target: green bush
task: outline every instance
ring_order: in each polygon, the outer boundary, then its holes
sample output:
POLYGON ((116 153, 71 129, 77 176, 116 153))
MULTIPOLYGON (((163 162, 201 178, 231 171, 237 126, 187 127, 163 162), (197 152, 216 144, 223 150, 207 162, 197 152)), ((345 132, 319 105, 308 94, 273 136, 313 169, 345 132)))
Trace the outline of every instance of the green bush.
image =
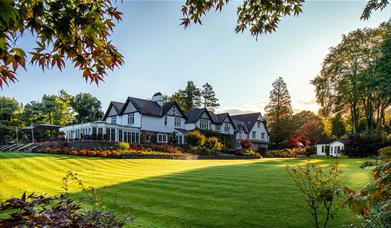
POLYGON ((380 149, 379 152, 380 157, 384 158, 385 159, 391 158, 391 146, 387 146, 387 147, 380 149))
POLYGON ((223 145, 217 137, 210 137, 206 139, 205 145, 206 147, 214 152, 220 152, 222 150, 223 146, 223 145))
POLYGON ((188 133, 187 134, 185 137, 185 139, 188 145, 191 146, 196 147, 200 147, 204 145, 206 140, 206 138, 200 131, 196 130, 188 133))
POLYGON ((122 150, 126 150, 129 149, 129 143, 125 142, 119 142, 117 143, 118 149, 122 150))

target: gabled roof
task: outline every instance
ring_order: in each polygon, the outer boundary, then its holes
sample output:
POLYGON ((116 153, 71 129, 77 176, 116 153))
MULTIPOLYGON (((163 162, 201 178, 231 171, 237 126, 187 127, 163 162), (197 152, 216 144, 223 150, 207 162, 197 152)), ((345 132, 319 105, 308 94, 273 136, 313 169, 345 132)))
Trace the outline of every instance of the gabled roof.
POLYGON ((320 138, 315 144, 315 145, 320 144, 329 144, 334 141, 336 140, 330 138, 324 137, 322 138, 320 138))
MULTIPOLYGON (((182 116, 186 119, 185 115, 176 102, 166 102, 161 106, 155 101, 137 98, 132 97, 128 97, 128 98, 125 103, 120 103, 122 104, 121 109, 118 113, 120 115, 124 114, 126 108, 130 101, 132 103, 135 108, 140 114, 144 115, 160 117, 167 114, 167 113, 173 106, 177 106, 178 110, 181 112, 182 116)), ((118 103, 120 102, 115 102, 118 103)))
POLYGON ((242 121, 237 120, 233 119, 233 122, 236 128, 236 129, 241 130, 242 130, 246 133, 250 132, 249 131, 247 128, 246 124, 242 121))
POLYGON ((222 124, 227 117, 228 117, 231 123, 233 124, 234 128, 236 128, 235 124, 234 124, 233 120, 229 114, 230 113, 226 113, 216 114, 214 112, 210 111, 206 108, 193 108, 187 112, 186 115, 188 119, 187 123, 196 123, 201 117, 204 112, 208 115, 212 122, 212 123, 217 124, 222 124))
POLYGON ((212 117, 206 108, 193 108, 186 112, 185 114, 187 118, 187 123, 196 123, 200 118, 203 113, 206 112, 210 119, 213 121, 213 119, 212 117))
POLYGON ((111 101, 109 107, 107 109, 105 114, 103 118, 105 120, 107 118, 110 111, 113 106, 117 113, 118 114, 120 114, 124 106, 124 103, 113 101, 111 101))
POLYGON ((351 143, 351 139, 349 138, 343 138, 336 140, 346 145, 351 143))
MULTIPOLYGON (((256 122, 259 116, 261 116, 261 113, 259 112, 255 112, 257 113, 252 113, 236 115, 232 115, 231 118, 239 124, 244 125, 246 126, 247 130, 246 132, 250 131, 252 129, 256 122), (243 123, 240 123, 241 122, 243 123)), ((262 120, 261 122, 263 122, 262 120)))

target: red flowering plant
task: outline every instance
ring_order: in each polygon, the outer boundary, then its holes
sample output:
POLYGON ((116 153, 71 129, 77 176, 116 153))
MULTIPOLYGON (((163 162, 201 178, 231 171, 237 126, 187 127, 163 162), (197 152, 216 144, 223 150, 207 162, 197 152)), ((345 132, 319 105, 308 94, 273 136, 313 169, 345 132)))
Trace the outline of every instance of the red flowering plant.
POLYGON ((296 148, 301 147, 302 143, 301 144, 302 139, 298 136, 296 136, 289 139, 289 145, 294 148, 296 148))
POLYGON ((346 203, 356 215, 363 219, 361 221, 363 227, 388 227, 391 222, 391 157, 387 155, 387 150, 391 152, 391 147, 387 147, 379 150, 381 159, 374 161, 369 161, 363 164, 360 168, 373 167, 373 180, 357 192, 345 187, 345 192, 348 196, 347 197, 346 203))
POLYGON ((250 147, 254 144, 248 139, 242 139, 241 138, 240 143, 243 149, 247 149, 252 148, 250 147))

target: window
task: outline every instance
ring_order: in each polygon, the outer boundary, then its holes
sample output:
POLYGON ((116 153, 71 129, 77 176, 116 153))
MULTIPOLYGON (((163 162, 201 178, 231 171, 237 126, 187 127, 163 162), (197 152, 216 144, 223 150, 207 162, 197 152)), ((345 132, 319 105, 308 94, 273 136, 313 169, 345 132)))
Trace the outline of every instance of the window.
POLYGON ((145 140, 146 142, 150 142, 151 140, 151 136, 149 135, 147 135, 145 140))
POLYGON ((200 119, 200 129, 208 129, 208 124, 209 126, 208 121, 207 119, 200 119))
POLYGON ((128 125, 134 125, 134 113, 130 113, 129 115, 128 113, 128 125))
POLYGON ((183 136, 178 134, 176 136, 176 142, 179 146, 180 145, 182 144, 183 136))
POLYGON ((164 116, 164 125, 167 125, 168 120, 167 116, 164 116))
POLYGON ((92 134, 95 135, 96 135, 97 131, 97 130, 94 126, 92 129, 92 134))
POLYGON ((114 143, 115 139, 115 131, 117 131, 113 128, 111 128, 110 131, 110 141, 113 141, 114 143))
POLYGON ((261 134, 261 138, 264 139, 265 139, 265 133, 263 131, 261 134))
POLYGON ((259 121, 257 121, 257 127, 260 128, 261 126, 261 122, 259 121))
POLYGON ((160 143, 167 143, 167 134, 157 134, 157 142, 160 143))
POLYGON ((216 127, 216 131, 220 131, 220 125, 216 125, 215 129, 216 127))
POLYGON ((225 123, 224 131, 227 132, 231 131, 230 130, 230 124, 229 123, 225 123))
POLYGON ((103 128, 98 128, 98 135, 103 135, 103 128))
POLYGON ((256 131, 252 131, 252 138, 256 138, 256 131))
POLYGON ((112 116, 114 117, 111 117, 111 124, 116 124, 116 116, 112 116))
POLYGON ((129 142, 128 139, 128 132, 124 131, 124 142, 129 142))
POLYGON ((181 125, 181 118, 179 117, 175 117, 174 122, 175 127, 180 127, 181 125))
POLYGON ((322 150, 322 153, 325 153, 325 146, 321 146, 322 150))
POLYGON ((119 137, 118 141, 122 142, 123 138, 123 131, 122 130, 118 130, 119 134, 118 132, 119 136, 119 137))

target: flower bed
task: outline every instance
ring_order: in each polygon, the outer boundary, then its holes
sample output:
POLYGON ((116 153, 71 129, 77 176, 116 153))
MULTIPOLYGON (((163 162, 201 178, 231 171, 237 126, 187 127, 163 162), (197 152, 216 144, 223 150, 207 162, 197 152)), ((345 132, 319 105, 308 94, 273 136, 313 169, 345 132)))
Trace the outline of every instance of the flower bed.
POLYGON ((270 153, 274 156, 273 157, 291 158, 297 157, 298 156, 302 156, 306 155, 308 151, 311 148, 307 147, 297 147, 299 148, 286 149, 279 151, 274 151, 270 153))

